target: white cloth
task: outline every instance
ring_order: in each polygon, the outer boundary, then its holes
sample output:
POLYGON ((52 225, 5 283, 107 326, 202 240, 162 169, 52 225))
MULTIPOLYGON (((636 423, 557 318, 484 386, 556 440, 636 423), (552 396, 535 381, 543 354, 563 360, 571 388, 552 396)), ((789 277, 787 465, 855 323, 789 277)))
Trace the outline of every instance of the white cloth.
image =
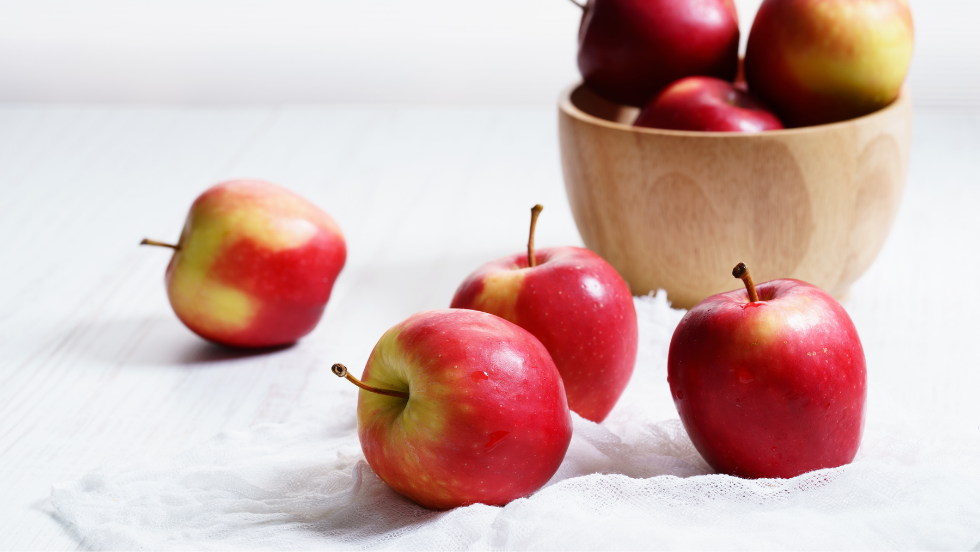
POLYGON ((353 391, 326 409, 289 423, 257 425, 246 431, 223 433, 175 457, 153 465, 105 466, 74 482, 54 487, 51 500, 60 518, 87 547, 106 549, 307 549, 676 549, 980 549, 980 434, 973 428, 910 427, 869 418, 861 450, 852 465, 814 472, 787 480, 745 480, 712 473, 693 447, 670 404, 666 383, 666 360, 670 337, 683 312, 671 308, 662 294, 635 299, 640 325, 640 352, 634 379, 609 419, 598 425, 574 415, 574 435, 564 463, 545 489, 503 507, 476 505, 441 513, 423 509, 390 490, 364 462, 356 435, 353 391))

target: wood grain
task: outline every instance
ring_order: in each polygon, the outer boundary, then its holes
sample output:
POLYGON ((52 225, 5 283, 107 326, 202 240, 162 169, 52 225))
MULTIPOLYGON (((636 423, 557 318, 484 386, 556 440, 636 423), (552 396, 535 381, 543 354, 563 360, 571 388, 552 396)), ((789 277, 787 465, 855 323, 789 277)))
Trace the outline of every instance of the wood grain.
POLYGON ((889 107, 869 116, 831 125, 754 134, 680 132, 628 126, 636 112, 611 105, 579 85, 565 91, 559 103, 559 132, 566 189, 575 219, 585 244, 608 260, 630 284, 635 295, 665 288, 675 305, 688 308, 709 295, 738 287, 729 274, 737 262, 746 262, 759 281, 788 277, 808 281, 840 297, 846 294, 851 284, 869 267, 883 245, 897 213, 908 170, 911 135, 911 101, 906 93, 889 107))

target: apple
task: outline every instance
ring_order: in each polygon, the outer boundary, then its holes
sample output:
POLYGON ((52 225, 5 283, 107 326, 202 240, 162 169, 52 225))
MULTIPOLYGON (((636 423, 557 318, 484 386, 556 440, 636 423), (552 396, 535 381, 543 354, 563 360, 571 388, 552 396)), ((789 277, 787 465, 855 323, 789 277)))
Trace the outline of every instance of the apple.
POLYGON ((586 85, 609 101, 641 108, 665 86, 685 76, 703 75, 732 80, 736 74, 738 63, 739 31, 736 9, 733 0, 590 0, 585 5, 579 33, 578 65, 586 85))
POLYGON ((450 307, 477 310, 497 315, 527 330, 545 345, 561 374, 570 408, 583 417, 600 423, 613 408, 629 381, 635 364, 638 344, 637 318, 630 290, 615 269, 599 256, 586 249, 575 247, 544 248, 535 252, 533 244, 534 228, 541 209, 539 205, 533 209, 528 252, 511 255, 485 264, 468 276, 456 291, 450 307))
POLYGON ((796 127, 836 122, 868 114, 888 105, 899 93, 911 60, 914 34, 911 14, 906 0, 765 0, 760 7, 749 35, 745 60, 745 72, 749 89, 774 109, 788 126, 796 127))
POLYGON ((789 279, 772 280, 755 287, 744 264, 740 263, 732 274, 744 280, 747 289, 718 294, 701 301, 684 316, 672 336, 668 358, 668 381, 674 404, 693 443, 705 460, 718 472, 746 478, 790 478, 809 471, 846 465, 854 458, 860 444, 865 414, 866 384, 865 356, 855 326, 841 305, 823 290, 801 281, 789 279))
POLYGON ((192 205, 178 243, 174 245, 145 239, 142 244, 166 246, 175 250, 165 275, 169 300, 176 315, 190 329, 205 339, 224 345, 254 348, 290 344, 312 331, 322 316, 334 283, 346 260, 346 244, 340 229, 330 216, 300 196, 267 182, 255 180, 236 180, 218 184, 201 194, 192 205))
POLYGON ((737 88, 732 83, 711 77, 687 77, 668 86, 643 109, 634 123, 634 126, 689 131, 743 132, 758 132, 784 128, 776 116, 747 92, 737 88))
POLYGON ((532 334, 496 316, 457 308, 420 312, 387 330, 370 354, 361 382, 348 373, 342 364, 335 364, 331 370, 361 387, 357 407, 358 436, 366 459, 377 475, 396 491, 423 506, 437 510, 478 503, 498 506, 533 493, 552 477, 563 460, 571 439, 572 423, 560 375, 544 346, 532 334))

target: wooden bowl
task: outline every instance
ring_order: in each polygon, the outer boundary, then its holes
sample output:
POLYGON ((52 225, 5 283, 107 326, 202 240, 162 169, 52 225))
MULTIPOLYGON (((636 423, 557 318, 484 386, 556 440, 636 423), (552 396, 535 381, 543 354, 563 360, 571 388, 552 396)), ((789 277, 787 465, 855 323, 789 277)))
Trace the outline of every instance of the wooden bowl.
POLYGON ((878 255, 892 225, 906 181, 911 139, 912 105, 906 90, 893 104, 868 116, 833 124, 752 134, 674 131, 631 127, 637 110, 610 104, 579 84, 564 91, 559 104, 560 149, 566 190, 574 217, 586 246, 610 262, 638 295, 664 288, 674 306, 688 308, 707 296, 742 286, 730 273, 737 263, 746 262, 756 282, 788 277, 807 281, 841 298, 878 255))

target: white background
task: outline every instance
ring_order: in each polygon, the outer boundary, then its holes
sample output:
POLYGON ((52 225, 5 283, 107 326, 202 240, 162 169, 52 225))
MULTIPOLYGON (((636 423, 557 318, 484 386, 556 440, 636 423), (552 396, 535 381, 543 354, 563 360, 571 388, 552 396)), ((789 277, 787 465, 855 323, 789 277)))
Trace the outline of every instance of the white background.
MULTIPOLYGON (((0 101, 223 103, 299 102, 552 105, 560 89, 577 78, 575 55, 579 10, 566 0, 181 0, 149 2, 132 0, 0 0, 0 101)), ((980 35, 975 28, 980 15, 979 0, 910 0, 918 36, 909 84, 918 105, 980 105, 980 35)), ((744 40, 760 0, 737 0, 744 40)))

